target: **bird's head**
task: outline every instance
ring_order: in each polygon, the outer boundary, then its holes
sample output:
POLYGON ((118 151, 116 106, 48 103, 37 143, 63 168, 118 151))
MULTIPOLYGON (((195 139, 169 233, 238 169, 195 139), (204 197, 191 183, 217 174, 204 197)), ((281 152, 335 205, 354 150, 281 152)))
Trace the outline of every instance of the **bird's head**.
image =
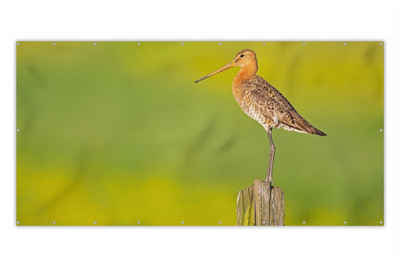
POLYGON ((245 67, 249 65, 257 64, 257 60, 255 52, 249 49, 244 49, 237 53, 233 60, 231 64, 234 66, 239 67, 245 67))
POLYGON ((255 71, 257 71, 257 60, 255 52, 249 49, 244 49, 237 53, 233 60, 229 63, 227 64, 215 71, 206 75, 199 79, 194 82, 197 83, 203 80, 215 75, 216 74, 224 71, 233 67, 237 67, 244 68, 251 66, 255 68, 255 71))

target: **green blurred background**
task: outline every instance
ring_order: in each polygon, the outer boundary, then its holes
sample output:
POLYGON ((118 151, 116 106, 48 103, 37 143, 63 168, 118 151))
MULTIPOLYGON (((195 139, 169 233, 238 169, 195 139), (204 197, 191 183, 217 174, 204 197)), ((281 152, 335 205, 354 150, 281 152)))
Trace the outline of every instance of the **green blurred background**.
POLYGON ((17 173, 16 218, 21 225, 235 225, 235 198, 238 191, 252 184, 253 179, 265 177, 269 150, 268 140, 263 128, 243 114, 232 96, 231 81, 238 70, 230 70, 196 85, 193 81, 229 62, 240 49, 251 48, 258 54, 259 74, 281 91, 304 117, 326 133, 327 137, 312 136, 280 130, 273 131, 277 148, 273 181, 286 192, 286 225, 382 225, 384 212, 384 109, 384 47, 382 42, 171 42, 18 42, 16 50, 17 100, 17 173))

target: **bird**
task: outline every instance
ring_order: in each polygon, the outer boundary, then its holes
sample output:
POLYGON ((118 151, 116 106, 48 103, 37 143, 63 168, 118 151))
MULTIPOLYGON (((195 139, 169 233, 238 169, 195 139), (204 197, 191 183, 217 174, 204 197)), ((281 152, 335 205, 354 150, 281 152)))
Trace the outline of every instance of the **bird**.
POLYGON ((213 72, 210 73, 195 81, 197 83, 226 70, 235 67, 240 68, 232 83, 232 92, 235 99, 244 113, 257 122, 264 128, 268 136, 270 146, 270 150, 268 167, 265 179, 268 184, 272 184, 272 173, 276 149, 272 135, 272 129, 281 128, 285 130, 321 136, 326 136, 327 134, 313 126, 298 113, 291 103, 287 100, 285 96, 281 93, 273 86, 261 77, 257 75, 258 69, 258 63, 256 53, 250 49, 243 49, 236 54, 232 61, 213 72))

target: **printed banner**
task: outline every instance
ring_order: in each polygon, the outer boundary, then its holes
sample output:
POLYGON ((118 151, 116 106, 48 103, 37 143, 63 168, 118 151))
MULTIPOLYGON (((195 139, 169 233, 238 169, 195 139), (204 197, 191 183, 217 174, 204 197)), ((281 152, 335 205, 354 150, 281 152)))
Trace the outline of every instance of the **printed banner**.
POLYGON ((22 226, 102 226, 186 226, 283 225, 287 226, 384 225, 384 42, 377 42, 182 42, 65 42, 57 41, 40 42, 18 41, 16 45, 16 224, 22 226))

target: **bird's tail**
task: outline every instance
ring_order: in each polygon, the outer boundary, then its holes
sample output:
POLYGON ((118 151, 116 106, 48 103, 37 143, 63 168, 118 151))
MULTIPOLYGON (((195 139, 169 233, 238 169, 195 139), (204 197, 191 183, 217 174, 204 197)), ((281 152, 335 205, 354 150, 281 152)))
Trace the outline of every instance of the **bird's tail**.
POLYGON ((311 134, 322 136, 327 136, 327 134, 313 126, 306 120, 303 117, 296 113, 295 115, 296 117, 296 126, 305 132, 311 134))
POLYGON ((327 136, 327 134, 320 130, 312 126, 308 128, 307 131, 308 133, 317 135, 322 136, 327 136))
POLYGON ((293 130, 298 131, 304 133, 312 134, 322 136, 326 136, 327 134, 325 133, 313 126, 306 120, 294 110, 294 111, 290 113, 290 114, 293 119, 290 121, 288 121, 292 123, 286 125, 293 130))

